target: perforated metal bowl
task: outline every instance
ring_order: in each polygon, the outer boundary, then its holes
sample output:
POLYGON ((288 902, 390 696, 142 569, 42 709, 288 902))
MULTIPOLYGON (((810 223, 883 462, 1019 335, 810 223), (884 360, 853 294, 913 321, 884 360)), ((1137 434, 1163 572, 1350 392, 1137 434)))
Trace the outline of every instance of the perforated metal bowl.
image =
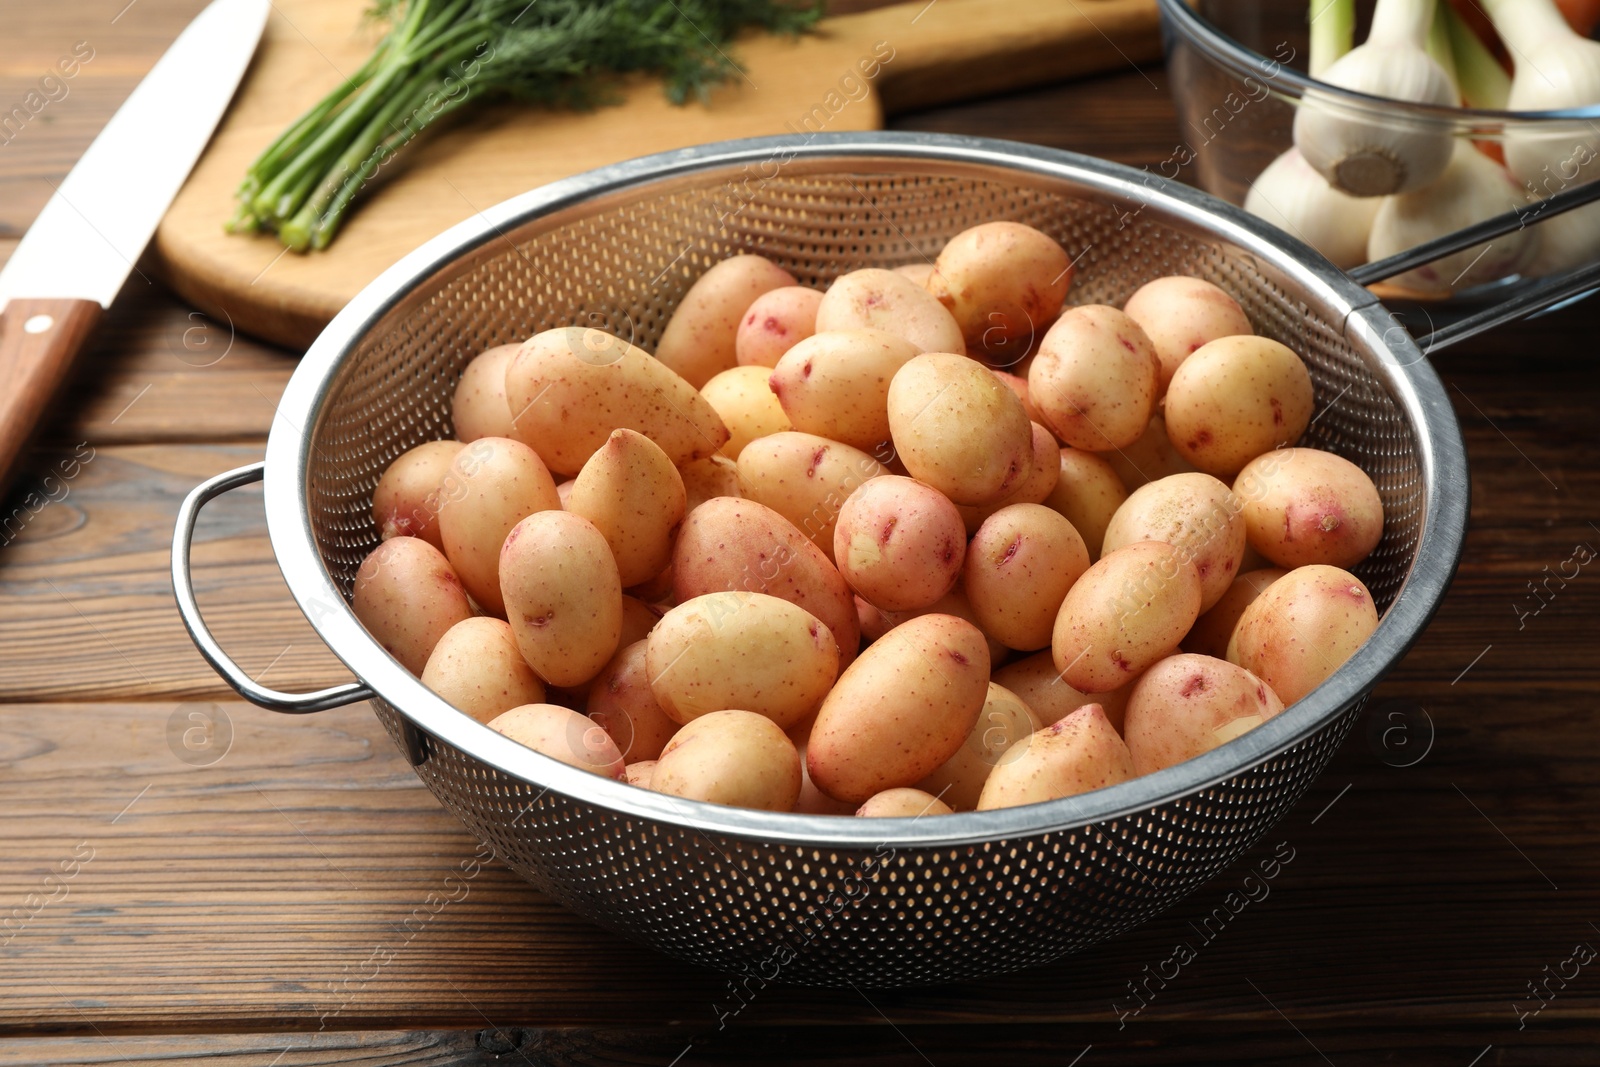
POLYGON ((185 505, 174 543, 174 583, 190 629, 207 658, 246 697, 282 711, 310 711, 367 698, 430 790, 520 875, 595 922, 685 960, 783 982, 881 987, 966 979, 1026 967, 1081 949, 1145 921, 1205 882, 1259 838, 1305 793, 1352 726, 1365 695, 1415 640, 1441 600, 1463 544, 1468 489, 1462 440, 1441 384, 1412 341, 1372 296, 1304 247, 1206 194, 1082 156, 984 139, 871 134, 724 143, 637 160, 556 183, 486 210, 409 255, 356 298, 313 345, 285 392, 264 462, 202 484, 185 505), (451 434, 450 399, 460 370, 478 351, 559 325, 598 325, 650 347, 694 278, 725 255, 757 250, 816 287, 851 269, 922 261, 961 229, 998 218, 1024 221, 1056 237, 1079 262, 1070 301, 1120 304, 1143 281, 1183 272, 1213 280, 1240 300, 1257 329, 1302 353, 1314 379, 1319 409, 1305 441, 1355 460, 1378 484, 1388 518, 1382 545, 1358 570, 1385 616, 1373 638, 1325 684, 1281 715, 1206 756, 1107 790, 1031 807, 910 820, 873 820, 763 813, 671 798, 584 773, 522 747, 449 707, 383 651, 346 606, 358 564, 379 541, 369 499, 384 466, 411 446, 451 434), (188 544, 198 508, 220 492, 263 477, 271 542, 294 598, 359 683, 307 695, 280 694, 250 681, 204 631, 188 584, 188 544))

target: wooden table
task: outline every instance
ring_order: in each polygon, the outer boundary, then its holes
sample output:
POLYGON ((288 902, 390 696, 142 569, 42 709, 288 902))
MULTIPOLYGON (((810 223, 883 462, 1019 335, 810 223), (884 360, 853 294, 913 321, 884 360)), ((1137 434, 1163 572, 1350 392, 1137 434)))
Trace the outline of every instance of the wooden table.
MULTIPOLYGON (((1600 378, 1592 361, 1598 302, 1515 327, 1439 360, 1472 454, 1473 525, 1460 575, 1440 614, 1307 800, 1250 856, 1160 920, 1107 946, 1038 970, 972 985, 869 994, 769 988, 720 1033, 712 1004, 727 998, 724 980, 597 931, 499 868, 485 868, 442 908, 443 879, 476 845, 420 784, 363 706, 293 720, 233 701, 182 633, 167 584, 168 540, 179 499, 199 478, 259 457, 294 356, 230 335, 135 275, 0 516, 0 967, 0 1064, 229 1062, 243 1065, 792 1062, 975 1064, 1578 1064, 1600 1060, 1600 966, 1579 966, 1600 944, 1600 728, 1600 571, 1569 562, 1600 543, 1600 378), (1145 976, 1280 841, 1295 855, 1271 887, 1135 1015, 1128 984, 1145 976)), ((91 39, 98 55, 60 99, 0 152, 0 255, 8 254, 60 176, 201 0, 128 0, 7 1, 0 57, 0 103, 8 107, 76 40, 91 39)), ((225 645, 257 676, 286 689, 333 684, 346 676, 293 607, 270 554, 259 497, 241 491, 206 510, 197 553, 202 603, 225 645)), ((898 118, 899 127, 999 134, 1154 165, 1179 136, 1159 69, 898 118)))

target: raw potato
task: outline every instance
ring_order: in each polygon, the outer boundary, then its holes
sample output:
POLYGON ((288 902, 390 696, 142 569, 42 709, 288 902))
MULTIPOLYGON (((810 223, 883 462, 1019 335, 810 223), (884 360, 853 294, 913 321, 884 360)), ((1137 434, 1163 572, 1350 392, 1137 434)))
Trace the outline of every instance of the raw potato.
POLYGON ((717 373, 700 391, 729 430, 730 438, 718 452, 722 455, 735 461, 743 448, 753 440, 792 429, 790 421, 768 383, 771 372, 763 366, 741 366, 717 373))
POLYGON ((453 462, 464 446, 459 441, 432 441, 412 448, 390 463, 373 491, 372 504, 373 516, 382 539, 406 536, 417 537, 442 550, 437 520, 438 512, 444 501, 444 490, 453 462))
POLYGON ((905 817, 914 818, 927 815, 952 814, 952 809, 939 798, 915 788, 901 787, 880 792, 871 797, 856 810, 855 815, 859 817, 905 817))
POLYGON ((991 681, 978 721, 959 750, 943 764, 918 783, 918 788, 941 799, 951 809, 964 812, 976 808, 985 783, 995 765, 1012 746, 1028 738, 1044 726, 1039 717, 1019 696, 991 681))
POLYGON ((1218 286, 1202 279, 1185 276, 1168 276, 1151 281, 1140 288, 1124 304, 1124 312, 1141 326, 1153 344, 1160 364, 1158 395, 1164 395, 1179 365, 1202 346, 1219 338, 1253 334, 1252 324, 1236 300, 1218 286))
POLYGON ((1239 336, 1220 338, 1201 347, 1179 366, 1168 389, 1164 410, 1167 433, 1174 447, 1196 468, 1219 477, 1231 477, 1252 460, 1274 449, 1296 443, 1313 417, 1315 403, 1312 382, 1303 361, 1290 348, 1265 337, 1239 336))
POLYGON ((846 582, 871 605, 883 611, 907 611, 928 608, 949 592, 961 575, 966 537, 961 515, 949 500, 932 488, 911 478, 889 475, 872 479, 855 490, 846 501, 834 532, 834 558, 846 582))
POLYGON ((760 296, 777 289, 797 285, 793 275, 760 256, 744 254, 730 257, 712 266, 690 287, 665 328, 656 348, 655 358, 698 390, 716 374, 737 365, 737 335, 746 311, 760 296))
POLYGON ((630 785, 645 789, 650 789, 657 760, 643 760, 625 766, 625 781, 630 785))
POLYGON ((979 799, 978 810, 990 810, 1044 802, 1073 796, 1125 782, 1136 776, 1132 758, 1124 741, 1112 727, 1100 706, 1091 703, 1033 734, 1025 742, 1012 746, 991 772, 979 799))
POLYGON ((542 683, 523 659, 509 625, 500 619, 476 617, 462 620, 445 633, 433 649, 422 672, 421 682, 459 710, 484 724, 519 705, 545 702, 546 694, 542 683))
POLYGON ((962 746, 978 719, 988 692, 989 658, 983 634, 969 623, 948 615, 924 615, 903 623, 866 649, 844 673, 825 698, 809 739, 807 759, 812 779, 821 791, 836 799, 860 803, 884 789, 913 785, 947 761, 962 746))
POLYGON ((925 288, 903 274, 883 269, 869 268, 848 273, 835 280, 824 295, 816 314, 816 332, 870 328, 896 335, 914 344, 920 351, 965 354, 961 329, 949 311, 925 288))
POLYGON ((822 292, 801 286, 786 286, 763 293, 750 304, 737 330, 735 346, 737 362, 742 366, 775 367, 782 356, 796 344, 814 334, 817 308, 822 300, 822 292))
MULTIPOLYGON (((927 608, 903 612, 879 612, 879 629, 869 633, 869 638, 875 640, 902 623, 923 615, 936 614, 951 615, 979 627, 978 617, 959 579, 957 584, 947 593, 932 605, 927 608)), ((991 636, 984 634, 992 668, 1003 663, 1010 654, 1010 649, 991 636)))
POLYGON ((1381 497, 1369 476, 1353 463, 1332 453, 1309 448, 1277 449, 1249 463, 1234 482, 1234 492, 1243 502, 1248 541, 1265 559, 1288 570, 1314 563, 1346 568, 1355 566, 1375 549, 1382 538, 1384 518, 1381 497))
POLYGON ((742 710, 723 710, 699 717, 681 728, 663 750, 652 776, 651 788, 657 792, 719 804, 786 812, 794 809, 803 779, 798 751, 781 729, 767 717, 742 710))
POLYGON ((473 599, 486 611, 502 618, 506 614, 499 581, 500 550, 510 530, 522 519, 536 512, 561 509, 561 503, 554 481, 536 451, 512 439, 488 437, 464 447, 457 456, 447 480, 446 498, 438 516, 442 548, 473 599))
POLYGON ((860 641, 859 621, 850 589, 831 562, 799 529, 772 509, 753 501, 725 497, 709 500, 687 515, 675 546, 673 568, 673 597, 679 604, 705 593, 733 590, 771 594, 805 609, 824 623, 838 642, 842 666, 854 660, 860 641))
POLYGON ((728 430, 697 388, 642 350, 600 330, 572 327, 547 330, 526 341, 507 370, 507 394, 513 414, 513 437, 535 449, 552 472, 565 476, 575 475, 617 427, 636 430, 656 442, 677 466, 715 453, 729 438, 728 430))
POLYGON ((1172 546, 1147 540, 1106 553, 1068 592, 1056 621, 1052 644, 1054 663, 1067 683, 1084 692, 1101 692, 1117 689, 1157 661, 1172 653, 1198 617, 1202 585, 1196 567, 1172 546))
POLYGON ((587 715, 602 727, 613 740, 627 763, 655 760, 681 725, 666 714, 654 696, 647 667, 647 641, 640 639, 623 646, 590 685, 587 706, 587 715))
MULTIPOLYGON (((801 761, 802 781, 800 792, 793 808, 794 812, 803 814, 843 816, 853 816, 857 806, 849 802, 837 800, 821 792, 811 779, 806 760, 807 745, 804 737, 796 737, 796 731, 787 732, 795 743, 801 761)), ((809 723, 805 734, 809 736, 809 723)))
POLYGON ((961 328, 968 353, 997 366, 1012 366, 1024 357, 1059 314, 1074 273, 1069 255, 1053 238, 1030 226, 1012 221, 995 221, 974 226, 952 237, 941 252, 925 287, 950 311, 961 328))
POLYGON ((780 358, 770 377, 770 386, 795 429, 823 436, 881 456, 880 446, 889 440, 888 396, 890 383, 897 371, 920 352, 917 347, 905 339, 879 330, 857 329, 819 333, 799 343, 780 358))
POLYGON ((1027 477, 1013 492, 999 500, 984 505, 959 507, 959 511, 969 535, 974 534, 989 517, 1006 507, 1018 504, 1039 504, 1045 501, 1055 489, 1060 476, 1059 446, 1052 434, 1041 424, 1034 421, 1031 425, 1032 437, 1030 471, 1027 477))
POLYGON ((1003 509, 984 522, 968 546, 963 573, 964 588, 984 632, 1008 647, 1028 652, 1050 646, 1056 618, 1067 593, 1091 565, 1084 542, 1067 518, 1040 504, 1017 504, 1003 509))
POLYGON ((1018 398, 982 364, 962 356, 936 353, 919 355, 904 365, 892 380, 887 400, 891 435, 898 455, 912 476, 942 492, 956 504, 979 505, 1003 498, 1021 486, 1031 472, 1033 448, 1032 426, 1018 398))
POLYGON ((715 711, 740 707, 766 716, 785 729, 813 715, 839 675, 839 648, 830 630, 812 614, 785 600, 767 594, 728 591, 697 596, 669 610, 646 640, 649 685, 666 716, 681 724, 715 711))
POLYGON ((1181 654, 1168 657, 1149 668, 1134 687, 1128 703, 1124 734, 1137 774, 1150 774, 1195 757, 1232 740, 1282 711, 1285 705, 1261 679, 1235 664, 1204 655, 1181 654))
POLYGON ((1113 466, 1104 458, 1091 452, 1066 447, 1060 449, 1059 468, 1056 486, 1043 502, 1069 520, 1082 537, 1092 561, 1101 557, 1105 532, 1115 512, 1127 498, 1128 492, 1113 466))
POLYGON ((864 451, 811 434, 789 431, 754 440, 740 453, 738 464, 742 496, 772 508, 798 528, 832 560, 835 530, 842 507, 851 494, 869 480, 888 474, 888 469, 864 451))
POLYGON ((1169 439, 1164 418, 1158 411, 1151 419, 1145 432, 1137 441, 1114 452, 1105 453, 1104 457, 1129 491, 1155 480, 1175 474, 1192 472, 1197 469, 1177 450, 1169 439))
POLYGON ((601 533, 611 550, 623 587, 633 587, 657 575, 670 564, 674 534, 685 513, 686 495, 681 477, 668 456, 646 436, 631 430, 617 429, 589 459, 577 476, 566 510, 590 521, 601 533))
POLYGON ((717 497, 740 497, 740 490, 736 460, 720 454, 691 461, 680 466, 679 471, 686 493, 685 515, 707 500, 717 497))
POLYGON ((1063 443, 1093 451, 1108 451, 1132 445, 1143 434, 1155 409, 1160 364, 1152 344, 1138 324, 1118 309, 1103 305, 1086 305, 1067 309, 1043 337, 1028 374, 1030 396, 1049 427, 1063 443))
POLYGON ((901 274, 911 279, 917 284, 925 288, 935 270, 934 264, 930 262, 906 264, 894 268, 894 272, 901 274))
POLYGON ((637 641, 643 640, 659 621, 665 611, 634 596, 624 595, 622 599, 622 624, 619 642, 619 650, 637 641))
POLYGON ((413 674, 421 675, 435 646, 453 626, 474 615, 461 581, 442 552, 417 537, 396 537, 381 543, 363 561, 354 580, 352 611, 381 646, 413 674))
POLYGON ((993 373, 1017 395, 1031 421, 1041 425, 1045 421, 1032 401, 1025 375, 1025 368, 1015 367, 1011 371, 995 369, 993 373))
POLYGON ((574 767, 615 780, 625 780, 625 766, 620 752, 604 730, 587 717, 567 708, 545 703, 533 703, 509 710, 488 723, 490 728, 527 747, 574 767))
POLYGON ((1287 706, 1294 704, 1329 677, 1371 636, 1379 622, 1369 590, 1349 572, 1325 565, 1299 567, 1275 582, 1244 610, 1231 638, 1226 659, 1263 679, 1287 706))
POLYGON ((1262 568, 1241 573, 1214 606, 1202 614, 1183 641, 1183 651, 1224 659, 1227 655, 1227 647, 1239 619, 1247 607, 1276 580, 1289 572, 1278 568, 1262 568))
POLYGON ((519 343, 496 346, 485 351, 470 361, 464 369, 453 396, 452 419, 457 440, 468 443, 484 437, 512 437, 511 412, 506 395, 506 369, 521 347, 519 343))
POLYGON ((1220 600, 1238 574, 1246 544, 1243 505, 1226 484, 1204 473, 1171 475, 1136 489, 1114 515, 1103 538, 1106 553, 1139 541, 1160 541, 1174 547, 1195 565, 1201 580, 1201 612, 1207 611, 1220 600))
POLYGON ((510 624, 526 662, 549 684, 566 687, 582 685, 599 673, 617 650, 623 624, 622 589, 614 557, 602 533, 585 518, 560 511, 542 511, 520 521, 507 536, 500 557, 501 585, 510 624))

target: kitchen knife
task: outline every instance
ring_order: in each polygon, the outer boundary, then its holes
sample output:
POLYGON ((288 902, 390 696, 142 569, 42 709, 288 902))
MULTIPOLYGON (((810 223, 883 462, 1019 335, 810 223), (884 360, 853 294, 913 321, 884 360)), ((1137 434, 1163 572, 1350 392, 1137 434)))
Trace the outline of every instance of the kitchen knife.
POLYGON ((42 412, 63 381, 70 363, 122 286, 220 120, 256 49, 270 6, 269 0, 214 0, 184 30, 119 109, 59 185, 0 273, 0 492, 9 484, 18 457, 42 412))

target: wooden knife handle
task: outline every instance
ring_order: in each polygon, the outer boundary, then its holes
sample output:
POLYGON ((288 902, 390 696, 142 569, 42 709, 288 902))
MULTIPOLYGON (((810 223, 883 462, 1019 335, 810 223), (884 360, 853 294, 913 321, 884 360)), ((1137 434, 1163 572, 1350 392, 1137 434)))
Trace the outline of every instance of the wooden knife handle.
POLYGON ((42 415, 63 382, 74 357, 86 341, 104 311, 94 300, 20 298, 9 301, 0 317, 0 494, 7 490, 16 472, 17 460, 42 415))

